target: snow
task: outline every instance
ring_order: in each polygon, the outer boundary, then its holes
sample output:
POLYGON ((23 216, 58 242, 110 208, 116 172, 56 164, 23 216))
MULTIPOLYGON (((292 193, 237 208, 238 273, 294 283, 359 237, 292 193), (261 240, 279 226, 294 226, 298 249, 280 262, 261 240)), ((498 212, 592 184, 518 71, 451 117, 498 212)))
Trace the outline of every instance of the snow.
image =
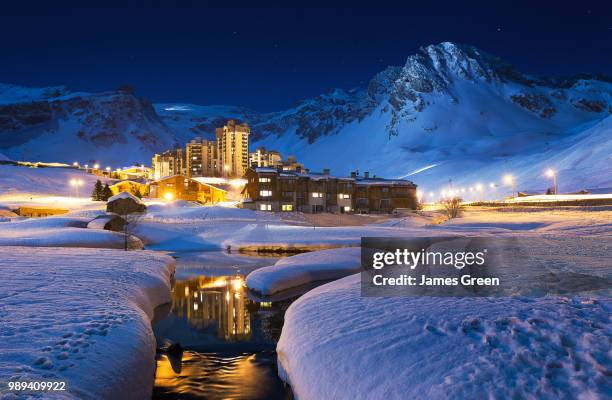
POLYGON ((110 181, 104 178, 95 176, 74 168, 33 168, 22 166, 0 165, 0 205, 15 209, 21 206, 28 206, 58 208, 73 210, 89 209, 91 210, 104 208, 105 204, 101 202, 95 202, 91 200, 90 195, 98 178, 104 183, 110 181), (83 181, 83 185, 79 189, 77 194, 76 188, 70 185, 70 181, 75 179, 83 181))
MULTIPOLYGON (((15 220, 8 222, 2 222, 0 226, 0 246, 23 246, 46 247, 71 247, 124 249, 124 234, 105 230, 87 229, 87 225, 91 218, 73 217, 48 217, 46 218, 15 220)), ((136 237, 130 236, 128 240, 128 247, 132 249, 143 249, 143 243, 136 237)))
POLYGON ((247 287, 263 295, 269 295, 302 285, 318 281, 337 279, 359 271, 361 264, 361 252, 359 247, 332 249, 305 253, 281 259, 272 266, 257 269, 248 275, 246 281, 247 287))
POLYGON ((111 197, 106 201, 109 202, 109 203, 119 199, 130 199, 137 203, 138 204, 144 204, 139 198, 128 192, 123 191, 125 192, 118 193, 118 194, 111 197))
POLYGON ((610 389, 605 373, 610 368, 609 340, 612 330, 609 317, 612 307, 609 297, 471 298, 441 298, 427 297, 375 298, 361 297, 359 273, 322 286, 307 293, 291 305, 287 311, 281 337, 277 347, 280 376, 291 385, 296 398, 302 400, 328 398, 341 399, 367 398, 392 399, 417 398, 437 399, 450 398, 512 398, 530 396, 541 399, 576 398, 605 398, 610 389))
POLYGON ((10 380, 66 380, 69 391, 60 398, 89 399, 113 398, 120 399, 150 399, 152 391, 156 342, 151 329, 154 308, 170 301, 170 281, 175 268, 173 258, 145 251, 131 252, 103 249, 77 249, 41 248, 33 252, 31 248, 15 247, 0 247, 0 298, 2 298, 0 334, 0 379, 4 384, 10 380))

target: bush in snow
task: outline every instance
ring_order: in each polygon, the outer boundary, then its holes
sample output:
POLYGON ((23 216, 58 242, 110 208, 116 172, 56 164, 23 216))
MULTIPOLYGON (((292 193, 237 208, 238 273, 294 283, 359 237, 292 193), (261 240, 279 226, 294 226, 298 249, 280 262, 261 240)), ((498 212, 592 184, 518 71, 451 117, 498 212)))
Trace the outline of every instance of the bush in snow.
POLYGON ((462 199, 457 197, 452 198, 444 199, 441 203, 443 207, 443 211, 446 217, 449 219, 457 218, 459 216, 462 209, 462 199))

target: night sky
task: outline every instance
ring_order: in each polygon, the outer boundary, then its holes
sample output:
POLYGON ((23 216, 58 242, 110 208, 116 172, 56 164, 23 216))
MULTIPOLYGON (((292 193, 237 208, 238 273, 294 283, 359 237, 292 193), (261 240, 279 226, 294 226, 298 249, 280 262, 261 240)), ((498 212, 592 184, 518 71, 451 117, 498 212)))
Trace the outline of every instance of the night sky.
POLYGON ((416 52, 420 46, 447 41, 474 45, 516 65, 521 71, 534 74, 563 75, 584 72, 612 74, 612 2, 556 1, 507 2, 501 6, 498 2, 426 1, 402 5, 373 0, 364 5, 328 1, 323 3, 309 2, 300 7, 288 1, 277 4, 223 7, 207 2, 133 2, 127 7, 105 2, 96 7, 80 2, 75 4, 47 1, 38 3, 21 1, 11 5, 4 1, 0 15, 0 82, 31 86, 67 85, 71 90, 98 91, 113 89, 123 84, 132 84, 138 93, 155 102, 178 102, 208 105, 217 104, 246 106, 258 111, 281 110, 299 100, 326 92, 335 87, 347 89, 365 85, 372 76, 389 65, 403 65, 407 56, 416 52))

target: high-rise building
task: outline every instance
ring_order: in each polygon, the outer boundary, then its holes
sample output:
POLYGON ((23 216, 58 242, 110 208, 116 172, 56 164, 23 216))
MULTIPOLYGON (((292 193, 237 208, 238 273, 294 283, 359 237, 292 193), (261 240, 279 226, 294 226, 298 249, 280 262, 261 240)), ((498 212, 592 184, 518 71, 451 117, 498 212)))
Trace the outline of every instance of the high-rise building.
POLYGON ((201 138, 196 138, 186 145, 186 172, 188 177, 219 176, 217 154, 217 146, 215 141, 206 140, 201 138))
POLYGON ((218 167, 221 177, 238 178, 243 177, 249 166, 249 139, 250 129, 247 124, 237 124, 235 120, 229 120, 225 126, 216 129, 218 167))
POLYGON ((255 152, 249 154, 249 163, 250 167, 269 167, 276 168, 282 166, 282 158, 279 152, 274 150, 267 150, 263 147, 258 147, 255 152))
POLYGON ((185 172, 185 158, 183 149, 178 148, 174 150, 168 150, 161 154, 155 154, 152 160, 153 174, 153 178, 156 180, 170 176, 184 174, 185 172))

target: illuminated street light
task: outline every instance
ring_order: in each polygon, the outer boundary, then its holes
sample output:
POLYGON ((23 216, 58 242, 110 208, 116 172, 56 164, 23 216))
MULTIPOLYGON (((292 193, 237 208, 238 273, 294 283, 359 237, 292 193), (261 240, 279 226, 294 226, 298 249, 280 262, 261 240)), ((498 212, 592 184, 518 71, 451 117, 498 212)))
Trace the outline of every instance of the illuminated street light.
POLYGON ((78 167, 79 165, 79 163, 75 161, 74 163, 73 161, 73 166, 78 167))
POLYGON ((164 194, 164 198, 168 201, 169 201, 173 200, 174 196, 174 194, 170 192, 167 192, 164 194))
POLYGON ((111 170, 111 167, 108 166, 104 169, 108 172, 112 171, 111 170))
POLYGON ((483 191, 484 187, 482 184, 478 183, 475 186, 476 190, 480 192, 483 191))
POLYGON ((99 169, 100 165, 99 167, 99 164, 95 163, 97 164, 94 164, 93 168, 95 169, 99 169))
POLYGON ((552 169, 548 169, 546 172, 546 176, 553 179, 553 187, 554 193, 556 196, 557 192, 557 181, 556 177, 557 177, 556 173, 557 172, 552 169))
POLYGON ((512 192, 511 194, 513 198, 516 191, 516 180, 512 175, 508 174, 503 177, 505 183, 512 186, 512 192))

